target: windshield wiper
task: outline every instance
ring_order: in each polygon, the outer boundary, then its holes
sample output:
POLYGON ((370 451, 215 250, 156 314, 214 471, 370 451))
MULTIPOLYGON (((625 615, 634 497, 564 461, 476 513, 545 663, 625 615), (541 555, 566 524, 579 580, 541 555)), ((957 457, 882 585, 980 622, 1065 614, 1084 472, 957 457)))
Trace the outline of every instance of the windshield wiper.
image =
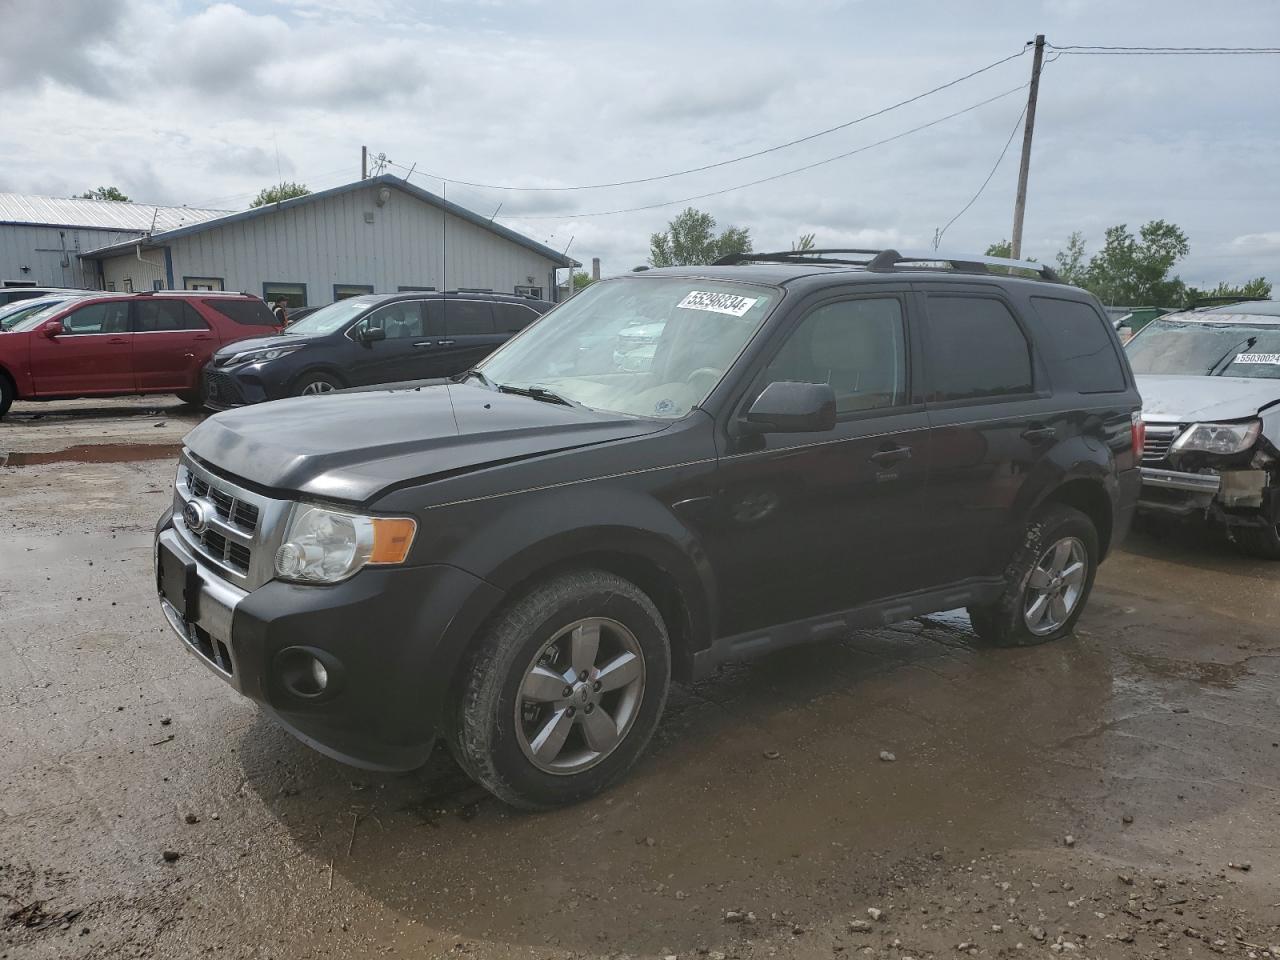
POLYGON ((540 401, 554 403, 572 407, 580 407, 580 404, 565 398, 546 388, 534 385, 526 387, 519 387, 507 384, 499 384, 496 388, 499 392, 526 396, 540 401))
POLYGON ((1207 375, 1215 375, 1215 372, 1225 368, 1231 364, 1233 355, 1238 353, 1242 350, 1249 350, 1257 343, 1258 337, 1255 335, 1242 342, 1237 344, 1224 354, 1210 366, 1207 375))

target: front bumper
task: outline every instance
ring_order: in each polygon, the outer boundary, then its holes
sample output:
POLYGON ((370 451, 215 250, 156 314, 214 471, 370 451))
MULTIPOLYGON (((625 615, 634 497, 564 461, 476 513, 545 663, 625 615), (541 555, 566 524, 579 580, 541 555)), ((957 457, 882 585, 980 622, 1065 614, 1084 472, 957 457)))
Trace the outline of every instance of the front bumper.
POLYGON ((241 365, 234 368, 219 368, 210 363, 204 368, 202 381, 204 405, 214 410, 223 410, 279 398, 274 396, 258 373, 260 368, 256 365, 241 365))
POLYGON ((1275 491, 1269 484, 1268 472, 1258 469, 1206 469, 1196 472, 1144 467, 1142 472, 1142 495, 1138 506, 1142 512, 1181 516, 1201 513, 1231 525, 1255 525, 1273 510, 1275 491))
POLYGON ((166 519, 162 519, 155 540, 157 584, 165 617, 186 648, 221 679, 266 708, 295 736, 327 755, 352 765, 383 770, 409 770, 421 765, 430 754, 457 662, 482 621, 503 597, 499 589, 457 568, 442 565, 367 569, 341 584, 318 586, 272 581, 249 593, 226 582, 185 544, 166 519), (293 683, 297 658, 315 657, 325 665, 330 681, 320 693, 300 691, 293 683))

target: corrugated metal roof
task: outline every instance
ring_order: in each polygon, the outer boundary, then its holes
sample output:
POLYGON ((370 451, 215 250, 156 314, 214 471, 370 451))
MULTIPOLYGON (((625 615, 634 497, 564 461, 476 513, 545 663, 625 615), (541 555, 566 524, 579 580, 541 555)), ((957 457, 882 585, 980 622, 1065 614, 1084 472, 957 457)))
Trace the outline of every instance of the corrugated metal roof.
POLYGON ((226 215, 229 211, 153 205, 129 202, 35 196, 0 192, 0 223, 14 223, 144 232, 160 232, 176 229, 226 215))

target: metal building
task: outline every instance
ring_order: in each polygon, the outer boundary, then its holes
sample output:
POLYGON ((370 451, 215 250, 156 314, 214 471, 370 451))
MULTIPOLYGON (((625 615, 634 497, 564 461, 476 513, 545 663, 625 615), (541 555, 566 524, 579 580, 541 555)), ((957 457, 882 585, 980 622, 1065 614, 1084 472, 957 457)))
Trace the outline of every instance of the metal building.
POLYGON ((383 175, 297 198, 154 233, 140 239, 112 243, 80 254, 106 290, 192 289, 233 290, 254 293, 272 302, 283 299, 294 307, 323 304, 360 293, 424 289, 482 290, 554 299, 557 269, 580 265, 565 255, 397 177, 383 175))
POLYGON ((169 231, 227 214, 227 211, 74 198, 58 198, 0 193, 0 286, 99 287, 95 264, 83 262, 82 252, 161 231, 169 231))

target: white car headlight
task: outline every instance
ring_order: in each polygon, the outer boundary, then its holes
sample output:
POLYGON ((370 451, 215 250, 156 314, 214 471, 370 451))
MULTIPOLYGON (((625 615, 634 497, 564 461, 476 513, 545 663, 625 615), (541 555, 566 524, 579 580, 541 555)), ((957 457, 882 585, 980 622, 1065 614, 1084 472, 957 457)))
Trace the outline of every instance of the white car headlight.
POLYGON ((249 350, 233 355, 227 366, 245 363, 270 361, 290 354, 301 348, 304 344, 294 344, 261 349, 249 350))
POLYGON ((1261 422, 1256 420, 1245 423, 1233 424, 1201 423, 1194 424, 1181 434, 1170 448, 1170 452, 1175 453, 1198 451, 1226 455, 1240 453, 1250 448, 1255 442, 1260 432, 1261 422))
POLYGON ((367 565, 400 564, 406 558, 416 530, 416 521, 411 518, 372 517, 332 510, 312 505, 299 504, 294 507, 287 526, 285 540, 276 553, 275 568, 277 575, 283 579, 311 583, 334 583, 348 578, 367 565))

